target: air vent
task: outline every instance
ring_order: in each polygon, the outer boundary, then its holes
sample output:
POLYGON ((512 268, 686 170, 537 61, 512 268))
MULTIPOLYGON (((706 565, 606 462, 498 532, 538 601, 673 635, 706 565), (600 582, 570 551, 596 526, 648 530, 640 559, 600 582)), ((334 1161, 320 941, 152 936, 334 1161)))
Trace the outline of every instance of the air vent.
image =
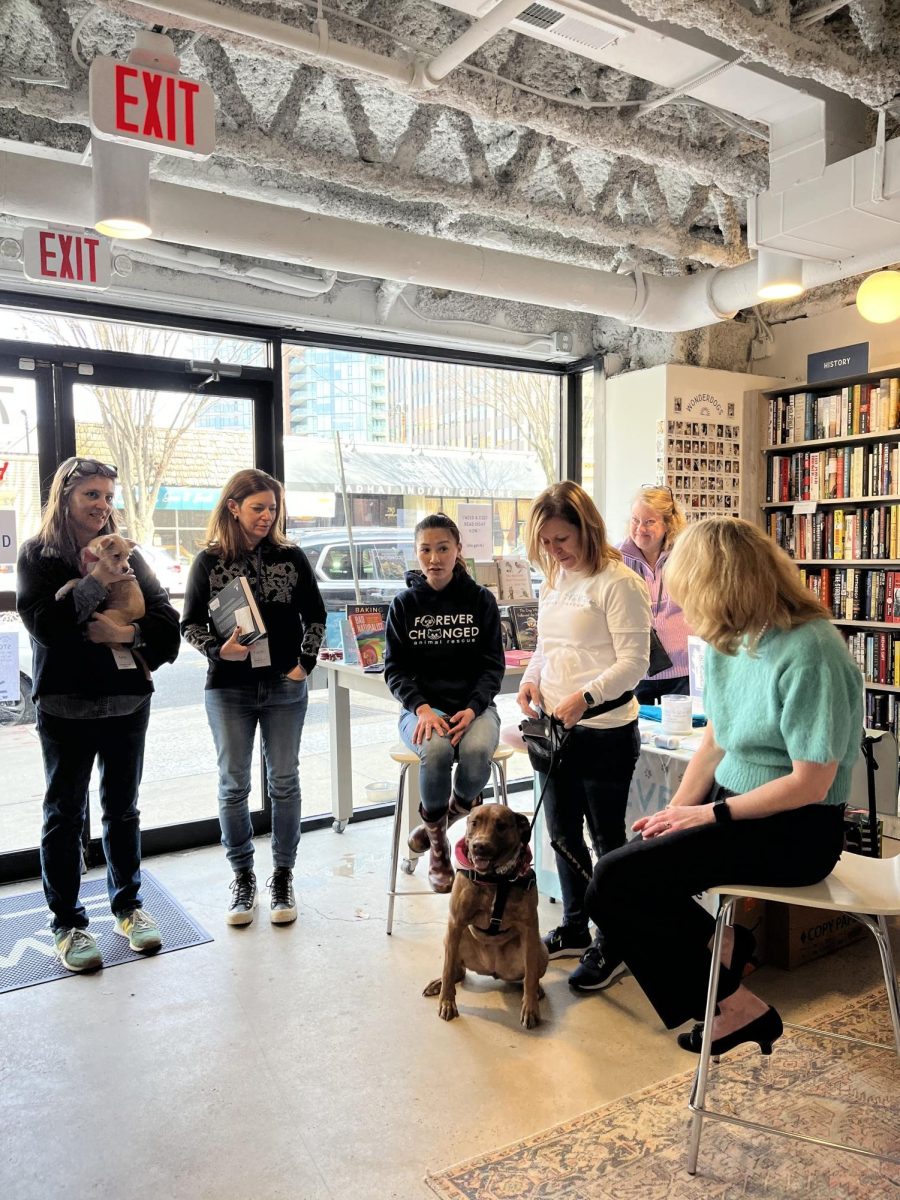
POLYGON ((563 13, 540 4, 533 4, 522 12, 516 20, 542 30, 548 30, 563 19, 563 13))

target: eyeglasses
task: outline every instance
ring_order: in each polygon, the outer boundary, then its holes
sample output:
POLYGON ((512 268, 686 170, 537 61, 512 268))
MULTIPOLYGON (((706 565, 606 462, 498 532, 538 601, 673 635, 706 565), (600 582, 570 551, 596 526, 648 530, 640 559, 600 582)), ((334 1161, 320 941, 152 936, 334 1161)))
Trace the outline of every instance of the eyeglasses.
POLYGON ((658 518, 654 518, 646 520, 640 520, 635 517, 631 517, 631 526, 635 528, 653 529, 662 523, 658 518))
POLYGON ((667 493, 674 504, 674 495, 672 489, 668 486, 655 483, 645 483, 641 484, 641 488, 647 490, 655 490, 667 493))
POLYGON ((116 465, 100 463, 97 459, 76 457, 72 465, 68 470, 63 479, 63 485, 67 484, 71 477, 76 474, 85 476, 100 475, 109 478, 117 478, 117 469, 116 465))

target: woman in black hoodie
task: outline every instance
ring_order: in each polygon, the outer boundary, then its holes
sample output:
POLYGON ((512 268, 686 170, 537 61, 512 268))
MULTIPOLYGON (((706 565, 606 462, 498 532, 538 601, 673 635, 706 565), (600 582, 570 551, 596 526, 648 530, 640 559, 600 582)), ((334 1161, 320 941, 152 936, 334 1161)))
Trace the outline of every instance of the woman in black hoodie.
POLYGON ((493 596, 470 578, 463 559, 459 529, 449 517, 440 512, 424 518, 415 528, 416 552, 421 569, 407 574, 408 587, 392 601, 387 622, 385 677, 390 690, 403 707, 398 728, 404 743, 420 757, 421 825, 410 834, 409 847, 418 856, 430 847, 429 882, 435 892, 449 892, 453 878, 447 834, 448 824, 470 812, 489 776, 492 757, 499 740, 500 720, 493 701, 501 685, 505 667, 497 604, 493 596), (454 760, 458 763, 451 789, 451 773, 454 760))

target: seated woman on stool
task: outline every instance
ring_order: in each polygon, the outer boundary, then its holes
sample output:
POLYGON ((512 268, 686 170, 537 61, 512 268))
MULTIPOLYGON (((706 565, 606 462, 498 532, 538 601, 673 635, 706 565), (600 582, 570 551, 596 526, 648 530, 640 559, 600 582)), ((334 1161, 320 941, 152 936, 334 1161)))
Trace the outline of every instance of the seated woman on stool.
MULTIPOLYGON (((642 837, 600 859, 587 895, 587 909, 604 933, 608 954, 615 952, 627 964, 668 1029, 703 1016, 715 920, 693 898, 704 889, 727 883, 787 887, 812 885, 829 874, 843 850, 842 817, 863 725, 862 679, 826 609, 802 584, 791 559, 753 524, 727 517, 704 520, 680 535, 667 566, 669 590, 699 636, 706 640, 705 703, 709 720, 704 737, 668 807, 634 823, 642 837)), ((756 1042, 765 1054, 784 1029, 779 1014, 740 983, 755 948, 752 932, 736 925, 724 946, 711 1054, 720 1054, 744 1042, 756 1042)), ((677 1038, 683 1049, 700 1053, 702 1025, 677 1038)))
POLYGON ((415 529, 416 554, 422 570, 407 573, 407 588, 393 599, 386 624, 385 680, 402 707, 399 730, 403 742, 420 757, 421 824, 411 833, 407 845, 418 856, 431 847, 428 882, 435 892, 449 892, 454 879, 446 828, 481 801, 481 791, 489 776, 492 758, 499 741, 500 720, 493 701, 500 689, 505 669, 498 606, 493 596, 469 576, 462 553, 459 529, 450 518, 441 512, 422 519, 415 529), (451 791, 451 773, 454 761, 458 763, 451 791))
MULTIPOLYGON (((664 570, 676 537, 686 526, 685 514, 668 486, 643 486, 633 500, 629 525, 629 535, 618 547, 625 564, 639 575, 647 585, 650 596, 653 627, 664 650, 670 660, 670 665, 644 677, 634 690, 640 704, 658 704, 663 694, 689 694, 687 638, 690 631, 682 610, 672 599, 667 586, 667 576, 664 570)), ((655 666, 651 647, 651 670, 655 666)))

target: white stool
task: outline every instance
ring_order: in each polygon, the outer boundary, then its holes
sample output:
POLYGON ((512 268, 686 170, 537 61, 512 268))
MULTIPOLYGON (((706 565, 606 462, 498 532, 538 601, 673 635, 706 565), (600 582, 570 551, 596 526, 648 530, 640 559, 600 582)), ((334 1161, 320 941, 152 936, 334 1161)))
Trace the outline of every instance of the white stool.
MULTIPOLYGON (((397 892, 396 887, 401 834, 403 822, 407 773, 411 768, 418 772, 420 760, 416 753, 401 743, 394 746, 390 753, 391 758, 400 765, 399 785, 392 832, 392 850, 388 882, 388 906, 386 931, 389 936, 392 932, 394 903, 397 895, 431 895, 436 893, 422 890, 397 892)), ((509 746, 499 745, 493 755, 491 765, 495 800, 508 806, 506 775, 506 762, 514 752, 509 746)), ((404 873, 413 874, 418 858, 406 858, 403 863, 404 873)))
MULTIPOLYGON (((900 915, 900 857, 882 860, 844 852, 829 877, 809 887, 783 888, 760 886, 724 885, 707 890, 720 898, 720 908, 716 923, 700 1060, 693 1084, 689 1105, 694 1114, 689 1146, 688 1172, 695 1175, 704 1117, 738 1124, 744 1127, 777 1134, 894 1163, 900 1163, 899 1159, 855 1146, 831 1142, 824 1139, 752 1121, 705 1107, 712 1039, 711 1033, 716 1003, 724 927, 730 920, 734 902, 737 898, 746 897, 846 913, 870 929, 876 940, 881 960, 894 1035, 896 1052, 900 1057, 900 994, 885 917, 900 915)), ((874 1043, 829 1032, 785 1023, 785 1027, 840 1040, 891 1049, 888 1043, 874 1043)))

